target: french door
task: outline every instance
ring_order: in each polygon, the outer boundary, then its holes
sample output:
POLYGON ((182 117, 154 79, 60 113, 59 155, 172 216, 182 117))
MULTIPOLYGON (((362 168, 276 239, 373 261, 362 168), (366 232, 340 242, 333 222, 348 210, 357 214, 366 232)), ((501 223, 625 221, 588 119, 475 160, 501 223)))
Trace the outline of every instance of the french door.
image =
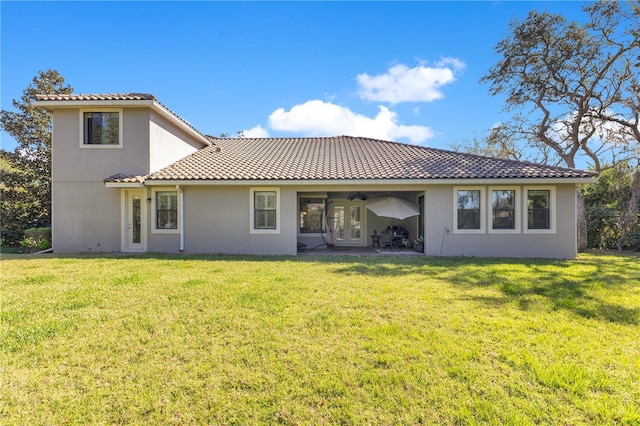
POLYGON ((332 204, 332 215, 335 232, 335 245, 344 245, 355 246, 366 245, 365 230, 365 205, 363 201, 335 201, 332 204))
POLYGON ((146 251, 146 206, 145 191, 131 190, 127 190, 125 198, 125 206, 123 214, 124 222, 123 242, 122 247, 123 251, 132 252, 137 252, 146 251))

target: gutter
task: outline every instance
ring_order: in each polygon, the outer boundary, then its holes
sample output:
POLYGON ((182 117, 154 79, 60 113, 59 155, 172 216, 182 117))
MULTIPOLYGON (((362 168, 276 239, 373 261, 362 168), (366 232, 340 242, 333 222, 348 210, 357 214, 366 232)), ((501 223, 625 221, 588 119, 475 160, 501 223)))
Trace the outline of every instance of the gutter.
POLYGON ((144 181, 145 186, 187 185, 192 186, 245 185, 259 186, 263 185, 292 186, 296 185, 313 186, 365 185, 483 185, 534 185, 557 184, 589 184, 598 182, 597 177, 576 177, 572 178, 504 178, 482 179, 379 179, 375 180, 359 179, 326 179, 308 180, 294 179, 290 180, 266 179, 219 179, 215 180, 197 179, 160 179, 154 180, 148 179, 144 181))
POLYGON ((180 213, 178 217, 178 225, 180 237, 179 249, 180 253, 184 251, 184 242, 185 244, 184 235, 184 196, 183 191, 179 184, 175 186, 178 192, 178 197, 179 211, 180 213))

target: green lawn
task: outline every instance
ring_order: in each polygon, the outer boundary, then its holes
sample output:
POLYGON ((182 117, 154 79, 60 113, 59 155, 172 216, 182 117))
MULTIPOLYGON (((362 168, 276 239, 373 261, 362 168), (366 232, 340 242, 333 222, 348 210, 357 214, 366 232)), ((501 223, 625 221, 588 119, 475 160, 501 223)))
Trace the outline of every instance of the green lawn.
POLYGON ((1 424, 424 424, 640 424, 640 257, 590 254, 573 261, 392 257, 301 257, 55 256, 19 256, 1 260, 2 370, 0 417, 1 424))

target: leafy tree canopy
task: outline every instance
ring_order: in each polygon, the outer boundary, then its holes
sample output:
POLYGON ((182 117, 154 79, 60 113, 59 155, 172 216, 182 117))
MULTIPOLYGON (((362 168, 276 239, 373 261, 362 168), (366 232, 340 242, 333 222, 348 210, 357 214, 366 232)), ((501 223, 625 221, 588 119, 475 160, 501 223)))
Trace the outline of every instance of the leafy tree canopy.
POLYGON ((51 118, 47 112, 33 105, 36 94, 65 94, 72 93, 72 88, 64 83, 63 77, 55 70, 40 71, 24 91, 20 99, 13 101, 14 111, 0 110, 0 127, 15 139, 18 144, 14 152, 0 151, 0 164, 2 168, 1 202, 2 236, 4 244, 14 244, 21 239, 22 233, 27 228, 47 226, 51 220, 51 118))
POLYGON ((585 24, 568 21, 561 15, 532 10, 525 20, 511 22, 511 35, 498 43, 495 50, 501 58, 480 81, 490 85, 489 94, 506 96, 505 110, 515 113, 510 121, 502 125, 498 134, 502 137, 520 144, 520 149, 538 151, 538 161, 576 167, 576 155, 585 155, 595 170, 599 171, 617 162, 640 157, 640 113, 640 85, 635 61, 640 50, 640 43, 632 32, 637 31, 640 18, 640 2, 597 1, 584 7, 589 21, 585 24))

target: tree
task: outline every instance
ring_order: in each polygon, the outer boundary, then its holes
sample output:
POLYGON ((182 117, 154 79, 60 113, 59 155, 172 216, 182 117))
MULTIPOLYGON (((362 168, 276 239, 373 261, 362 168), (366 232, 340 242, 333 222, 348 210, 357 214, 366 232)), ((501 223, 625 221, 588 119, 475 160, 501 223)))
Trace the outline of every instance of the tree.
POLYGON ((18 144, 13 153, 1 150, 0 155, 2 163, 2 184, 0 188, 2 197, 1 206, 3 238, 9 238, 13 243, 25 229, 32 227, 40 227, 48 225, 51 220, 51 117, 44 110, 33 105, 36 94, 65 94, 72 93, 72 88, 64 83, 63 77, 55 70, 38 71, 28 87, 24 90, 20 100, 14 100, 12 104, 17 111, 0 111, 0 127, 14 138, 18 144))
POLYGON ((621 162, 614 167, 602 172, 597 183, 586 186, 581 190, 584 196, 586 208, 586 215, 588 223, 588 232, 589 246, 595 248, 640 250, 640 217, 637 213, 640 206, 640 199, 633 199, 633 185, 640 185, 640 181, 637 174, 633 172, 633 167, 627 162, 621 162), (629 206, 636 206, 630 213, 629 206), (622 226, 623 221, 626 225, 622 226))
POLYGON ((490 84, 490 95, 506 95, 505 110, 514 112, 513 118, 503 126, 502 134, 517 140, 519 150, 532 150, 539 153, 544 162, 575 168, 578 156, 585 156, 593 169, 600 172, 620 162, 640 159, 640 131, 638 127, 640 116, 640 84, 635 62, 640 46, 638 39, 632 35, 640 18, 640 4, 614 1, 599 1, 587 5, 584 9, 589 18, 586 24, 570 23, 562 16, 545 12, 531 11, 524 21, 513 21, 510 25, 512 34, 498 43, 496 50, 501 58, 480 81, 490 84))
POLYGON ((501 125, 491 129, 487 135, 482 136, 474 135, 473 140, 462 140, 451 144, 451 148, 455 151, 468 153, 481 156, 508 159, 519 161, 524 161, 545 162, 539 160, 536 153, 518 148, 517 141, 508 133, 510 129, 501 125))

